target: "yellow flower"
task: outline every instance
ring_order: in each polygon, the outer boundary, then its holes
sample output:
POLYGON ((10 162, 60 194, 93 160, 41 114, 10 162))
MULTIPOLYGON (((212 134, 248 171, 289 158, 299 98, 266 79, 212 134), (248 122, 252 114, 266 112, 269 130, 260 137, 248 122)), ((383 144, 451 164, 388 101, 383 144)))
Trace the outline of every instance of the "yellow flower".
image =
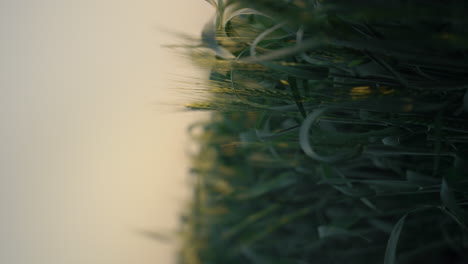
POLYGON ((351 93, 349 93, 353 96, 361 96, 368 95, 372 93, 371 88, 368 86, 361 86, 359 87, 355 87, 351 89, 351 93))
POLYGON ((393 89, 385 86, 381 86, 379 89, 380 93, 384 95, 386 95, 394 93, 396 91, 393 89))

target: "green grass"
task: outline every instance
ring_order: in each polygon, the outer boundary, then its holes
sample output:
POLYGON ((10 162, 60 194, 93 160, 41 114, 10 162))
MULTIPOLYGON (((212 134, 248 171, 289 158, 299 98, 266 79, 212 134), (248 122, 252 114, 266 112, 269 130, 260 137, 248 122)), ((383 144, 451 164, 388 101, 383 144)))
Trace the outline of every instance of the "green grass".
POLYGON ((230 1, 208 1, 215 7, 217 16, 203 31, 201 48, 192 48, 187 51, 200 66, 211 67, 210 82, 187 88, 200 99, 186 107, 196 110, 215 110, 209 123, 197 124, 203 132, 195 137, 201 148, 193 158, 194 199, 183 219, 181 230, 184 242, 178 262, 186 264, 237 263, 385 263, 468 263, 468 257, 468 34, 467 6, 461 1, 329 1, 234 0, 230 1))

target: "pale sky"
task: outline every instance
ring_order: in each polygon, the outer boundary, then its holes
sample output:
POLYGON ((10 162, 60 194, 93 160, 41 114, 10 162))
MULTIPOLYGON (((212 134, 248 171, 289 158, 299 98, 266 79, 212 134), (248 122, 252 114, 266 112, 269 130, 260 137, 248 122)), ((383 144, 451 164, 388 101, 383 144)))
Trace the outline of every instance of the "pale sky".
POLYGON ((0 191, 0 263, 11 264, 173 264, 174 244, 161 244, 147 239, 137 234, 136 230, 143 229, 167 232, 177 229, 180 210, 187 201, 189 191, 186 176, 188 161, 185 152, 188 141, 185 129, 188 123, 203 117, 198 114, 180 114, 159 106, 154 102, 170 102, 180 97, 170 89, 177 83, 171 82, 172 74, 202 77, 207 74, 159 45, 174 42, 172 37, 157 31, 161 27, 197 36, 214 11, 204 0, 0 0, 0 191))

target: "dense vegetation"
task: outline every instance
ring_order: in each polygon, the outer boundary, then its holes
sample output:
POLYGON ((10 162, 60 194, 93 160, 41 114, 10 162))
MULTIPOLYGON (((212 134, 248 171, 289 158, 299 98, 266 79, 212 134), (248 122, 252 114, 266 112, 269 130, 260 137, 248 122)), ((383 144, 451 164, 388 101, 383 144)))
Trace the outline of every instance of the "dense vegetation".
POLYGON ((202 33, 202 47, 188 50, 198 64, 211 67, 210 82, 190 88, 202 99, 189 105, 189 109, 213 109, 211 121, 193 125, 191 130, 201 149, 193 158, 194 199, 183 219, 181 232, 185 240, 178 262, 185 264, 226 264, 255 263, 264 264, 418 263, 459 264, 468 262, 468 18, 468 5, 463 1, 379 0, 245 0, 211 1, 217 15, 202 33))

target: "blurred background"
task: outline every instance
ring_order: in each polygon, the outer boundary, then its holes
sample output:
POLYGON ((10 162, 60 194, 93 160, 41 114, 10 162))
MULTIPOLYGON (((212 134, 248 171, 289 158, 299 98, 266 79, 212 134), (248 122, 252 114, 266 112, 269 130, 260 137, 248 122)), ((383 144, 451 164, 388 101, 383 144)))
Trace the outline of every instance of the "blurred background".
POLYGON ((171 35, 160 31, 161 28, 197 36, 214 11, 204 0, 124 0, 0 0, 0 148, 0 263, 23 264, 66 264, 174 263, 175 243, 159 243, 140 234, 141 229, 166 233, 177 229, 180 213, 189 198, 189 187, 186 174, 188 167, 186 126, 195 120, 205 117, 199 113, 178 113, 174 108, 161 103, 182 102, 184 97, 170 90, 178 85, 173 81, 177 75, 201 77, 208 74, 196 68, 172 51, 160 45, 181 42, 171 35))

